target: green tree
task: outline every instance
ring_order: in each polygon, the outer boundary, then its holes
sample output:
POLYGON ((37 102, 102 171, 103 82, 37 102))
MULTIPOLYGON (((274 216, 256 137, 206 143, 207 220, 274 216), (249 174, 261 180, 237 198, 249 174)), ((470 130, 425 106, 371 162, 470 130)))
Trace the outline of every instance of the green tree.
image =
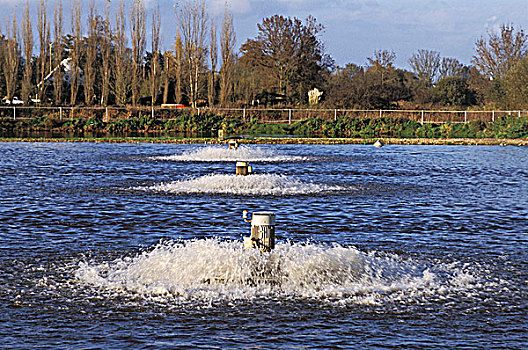
POLYGON ((276 15, 264 19, 258 26, 258 36, 254 39, 248 39, 241 47, 242 57, 240 58, 241 64, 254 74, 264 74, 267 78, 264 86, 260 86, 262 90, 269 90, 279 94, 284 94, 290 102, 302 103, 307 101, 307 91, 323 82, 323 72, 329 65, 330 61, 324 51, 324 46, 318 36, 324 28, 312 17, 308 17, 304 24, 300 19, 276 15))
POLYGON ((460 77, 451 76, 440 80, 436 85, 434 89, 434 93, 435 101, 445 106, 460 107, 464 107, 476 104, 475 92, 470 89, 469 88, 466 80, 460 77))
POLYGON ((513 68, 509 70, 501 81, 501 86, 504 93, 503 102, 506 108, 511 108, 526 109, 528 105, 528 58, 524 58, 517 63, 513 68))

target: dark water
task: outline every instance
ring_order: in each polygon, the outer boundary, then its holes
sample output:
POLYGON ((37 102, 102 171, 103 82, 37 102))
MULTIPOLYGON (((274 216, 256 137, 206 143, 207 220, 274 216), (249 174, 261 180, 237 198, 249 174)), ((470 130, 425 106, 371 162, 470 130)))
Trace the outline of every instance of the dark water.
POLYGON ((134 144, 0 143, 0 335, 3 348, 244 348, 527 349, 528 339, 528 151, 527 147, 389 146, 378 149, 371 146, 257 146, 240 149, 234 158, 251 161, 258 174, 245 178, 233 177, 234 163, 228 150, 203 146, 134 144), (276 211, 278 246, 270 255, 241 249, 241 239, 250 229, 240 218, 243 209, 276 211))

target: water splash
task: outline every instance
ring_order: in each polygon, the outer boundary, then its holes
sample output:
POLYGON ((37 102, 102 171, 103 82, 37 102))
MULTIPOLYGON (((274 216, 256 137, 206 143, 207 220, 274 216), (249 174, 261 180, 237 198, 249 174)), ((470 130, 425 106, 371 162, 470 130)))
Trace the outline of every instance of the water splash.
POLYGON ((321 300, 337 300, 341 303, 370 304, 379 304, 392 301, 409 302, 438 295, 444 295, 469 288, 477 282, 473 275, 453 266, 437 264, 431 266, 411 260, 405 260, 398 256, 361 252, 353 247, 325 246, 309 243, 302 244, 278 243, 276 249, 267 255, 255 250, 243 250, 241 242, 206 239, 179 243, 171 241, 163 242, 133 257, 121 258, 104 264, 81 262, 75 274, 79 283, 91 286, 110 294, 114 293, 140 295, 146 298, 156 298, 172 302, 179 300, 183 302, 193 301, 252 300, 259 298, 311 298, 321 300))
POLYGON ((186 151, 181 154, 175 155, 153 157, 154 160, 173 161, 213 162, 228 161, 270 162, 296 162, 309 160, 309 157, 276 154, 276 153, 270 150, 266 150, 259 147, 251 147, 242 145, 235 149, 229 149, 225 147, 215 146, 209 146, 191 151, 186 151))
POLYGON ((169 182, 146 187, 137 187, 132 189, 136 190, 140 190, 160 192, 192 194, 200 193, 207 194, 223 194, 244 195, 248 196, 255 195, 272 195, 277 196, 310 194, 325 193, 337 191, 345 191, 344 187, 338 186, 305 182, 284 175, 264 174, 256 174, 248 176, 244 176, 213 174, 193 179, 169 182))

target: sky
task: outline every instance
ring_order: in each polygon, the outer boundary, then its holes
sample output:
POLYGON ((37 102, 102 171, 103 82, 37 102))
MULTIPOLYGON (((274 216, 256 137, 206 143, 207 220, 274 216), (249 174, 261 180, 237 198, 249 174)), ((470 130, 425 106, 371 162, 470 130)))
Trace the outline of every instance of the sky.
MULTIPOLYGON (((238 46, 257 35, 257 25, 264 18, 277 14, 304 19, 311 14, 326 28, 320 37, 328 52, 340 67, 348 63, 365 65, 368 57, 372 57, 376 50, 390 50, 396 53, 396 67, 409 69, 408 61, 411 56, 420 49, 438 51, 442 57, 453 57, 465 64, 470 64, 474 51, 474 43, 481 36, 487 37, 488 31, 495 31, 503 24, 513 24, 515 28, 521 28, 528 31, 528 0, 268 0, 205 0, 209 14, 220 19, 225 6, 233 13, 238 46)), ((148 19, 158 5, 161 13, 163 49, 170 49, 175 37, 175 10, 178 0, 144 0, 148 19)), ((14 14, 21 19, 26 0, 0 0, 0 12, 8 19, 14 14)), ((94 0, 100 14, 108 1, 112 9, 117 7, 119 0, 94 0)), ((65 13, 65 29, 69 29, 70 0, 62 0, 65 13)), ((29 0, 31 15, 35 17, 39 0, 29 0)), ((48 0, 48 12, 51 21, 55 0, 48 0)), ((87 13, 89 0, 82 0, 83 14, 87 13)), ((126 0, 125 4, 129 7, 135 0, 126 0)))

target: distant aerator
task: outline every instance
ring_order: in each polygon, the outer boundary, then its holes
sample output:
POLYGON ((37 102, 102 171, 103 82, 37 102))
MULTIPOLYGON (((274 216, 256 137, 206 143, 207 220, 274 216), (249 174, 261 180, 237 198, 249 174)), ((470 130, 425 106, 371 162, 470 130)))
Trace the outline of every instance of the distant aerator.
POLYGON ((236 175, 244 176, 249 175, 253 173, 253 170, 251 165, 249 165, 249 162, 243 161, 237 161, 236 164, 236 175))
POLYGON ((235 150, 237 149, 239 145, 237 141, 235 140, 229 140, 228 143, 229 149, 235 149, 235 150))

